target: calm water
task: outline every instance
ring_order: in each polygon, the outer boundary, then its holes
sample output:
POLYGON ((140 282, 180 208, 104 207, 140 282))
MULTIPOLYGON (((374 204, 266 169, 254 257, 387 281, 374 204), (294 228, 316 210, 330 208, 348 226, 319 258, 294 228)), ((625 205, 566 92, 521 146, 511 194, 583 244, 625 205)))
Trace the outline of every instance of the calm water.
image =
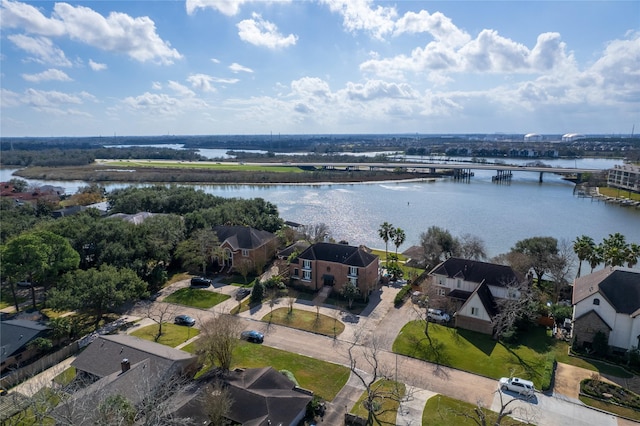
MULTIPOLYGON (((473 234, 483 239, 491 256, 506 252, 519 240, 534 236, 550 236, 571 241, 583 234, 591 236, 597 243, 615 231, 623 233, 630 242, 640 243, 640 209, 607 204, 573 195, 574 185, 548 173, 544 175, 544 182, 540 185, 537 173, 515 172, 511 184, 496 184, 491 182, 492 171, 477 171, 469 183, 440 180, 433 182, 417 182, 353 184, 293 185, 260 186, 256 185, 202 185, 197 187, 208 193, 225 197, 252 198, 260 197, 277 205, 281 216, 285 219, 303 224, 327 223, 335 240, 346 240, 351 244, 382 248, 384 244, 378 236, 378 227, 385 221, 404 230, 408 238, 399 251, 419 243, 421 234, 434 224, 447 229, 454 235, 473 234)), ((544 161, 553 166, 608 168, 621 162, 612 160, 591 159, 544 161)), ((65 187, 68 193, 74 193, 84 182, 51 182, 33 181, 34 184, 46 183, 65 187)), ((13 170, 0 170, 0 181, 9 180, 13 170)), ((108 190, 127 185, 108 185, 108 190)))

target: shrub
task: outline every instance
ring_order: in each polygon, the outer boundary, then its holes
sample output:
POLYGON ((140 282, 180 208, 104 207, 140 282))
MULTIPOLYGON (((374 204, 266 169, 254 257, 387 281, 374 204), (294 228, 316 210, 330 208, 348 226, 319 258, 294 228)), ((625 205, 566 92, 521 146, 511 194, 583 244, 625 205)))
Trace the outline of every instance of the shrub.
POLYGON ((394 305, 397 307, 403 304, 406 298, 410 292, 412 288, 412 284, 406 284, 397 294, 394 299, 394 305))
POLYGON ((592 348, 596 356, 603 357, 607 355, 608 349, 608 340, 606 334, 601 331, 597 331, 594 336, 592 343, 592 348))
POLYGON ((265 293, 265 285, 258 281, 257 280, 253 287, 250 298, 250 302, 256 304, 261 303, 264 297, 265 293))

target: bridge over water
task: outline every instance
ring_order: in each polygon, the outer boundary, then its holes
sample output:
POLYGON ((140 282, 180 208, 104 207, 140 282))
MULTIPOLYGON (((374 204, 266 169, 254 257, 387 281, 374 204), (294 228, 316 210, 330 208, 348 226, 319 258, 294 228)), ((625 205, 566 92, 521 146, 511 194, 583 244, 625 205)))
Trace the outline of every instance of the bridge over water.
POLYGON ((539 173, 539 181, 542 182, 544 173, 553 173, 568 176, 575 176, 577 182, 581 182, 582 174, 593 173, 598 173, 604 171, 601 169, 537 166, 476 163, 433 163, 411 162, 383 162, 349 163, 320 162, 308 163, 288 162, 287 165, 306 167, 310 166, 328 169, 338 169, 359 170, 366 167, 371 170, 378 169, 393 169, 402 168, 408 170, 415 170, 426 169, 435 174, 439 170, 453 170, 454 177, 465 178, 472 176, 471 170, 495 170, 497 174, 494 176, 494 180, 506 180, 511 178, 513 171, 524 172, 534 172, 539 173))

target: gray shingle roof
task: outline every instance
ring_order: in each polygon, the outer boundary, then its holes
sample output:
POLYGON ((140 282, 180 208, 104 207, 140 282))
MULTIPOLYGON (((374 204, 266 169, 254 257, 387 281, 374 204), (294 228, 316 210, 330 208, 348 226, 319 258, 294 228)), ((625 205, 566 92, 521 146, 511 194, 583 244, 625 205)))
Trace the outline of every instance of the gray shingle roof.
POLYGON ((371 254, 359 247, 332 243, 315 243, 299 255, 299 259, 327 261, 351 266, 364 267, 368 266, 378 258, 376 255, 371 254))
POLYGON ((217 226, 212 228, 217 235, 219 242, 223 243, 226 241, 232 246, 234 250, 243 249, 254 249, 260 247, 275 238, 274 234, 267 231, 254 229, 254 228, 242 226, 217 226))
POLYGON ((444 275, 450 278, 461 278, 468 282, 483 283, 494 286, 501 287, 522 282, 522 278, 509 266, 478 261, 452 257, 438 265, 429 273, 432 274, 444 275))
POLYGON ((4 362, 9 357, 21 351, 28 343, 41 335, 45 331, 50 328, 34 321, 24 320, 7 320, 5 321, 0 321, 0 361, 4 362))
POLYGON ((582 300, 599 291, 605 297, 616 312, 631 315, 640 309, 640 271, 622 268, 606 268, 592 274, 576 279, 574 284, 573 303, 577 303, 582 300))

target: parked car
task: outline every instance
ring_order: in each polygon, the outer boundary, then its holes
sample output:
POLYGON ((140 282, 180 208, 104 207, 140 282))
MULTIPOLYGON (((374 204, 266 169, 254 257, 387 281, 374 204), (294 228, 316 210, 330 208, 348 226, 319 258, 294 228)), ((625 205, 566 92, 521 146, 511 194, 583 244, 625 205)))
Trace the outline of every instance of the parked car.
POLYGON ((16 285, 19 287, 26 288, 30 288, 32 287, 32 283, 28 281, 20 281, 19 283, 18 281, 16 285))
POLYGON ((439 309, 428 308, 427 316, 430 321, 441 322, 449 322, 450 320, 450 315, 445 312, 439 309))
POLYGON ((195 320, 195 319, 187 315, 182 314, 184 315, 178 315, 175 319, 175 324, 179 325, 194 326, 196 321, 195 320))
POLYGON ((532 397, 535 391, 533 383, 530 381, 522 379, 516 377, 512 378, 503 377, 499 381, 501 390, 514 392, 527 397, 532 397))
POLYGON ((237 290, 236 295, 236 300, 241 300, 243 299, 251 293, 251 290, 247 288, 241 288, 237 290))
POLYGON ((243 331, 241 334, 241 339, 244 340, 251 342, 258 343, 262 343, 264 339, 264 334, 255 330, 249 330, 247 331, 243 331))
POLYGON ((191 280, 190 285, 194 287, 207 287, 211 285, 212 285, 212 280, 208 279, 204 277, 193 277, 191 280))

